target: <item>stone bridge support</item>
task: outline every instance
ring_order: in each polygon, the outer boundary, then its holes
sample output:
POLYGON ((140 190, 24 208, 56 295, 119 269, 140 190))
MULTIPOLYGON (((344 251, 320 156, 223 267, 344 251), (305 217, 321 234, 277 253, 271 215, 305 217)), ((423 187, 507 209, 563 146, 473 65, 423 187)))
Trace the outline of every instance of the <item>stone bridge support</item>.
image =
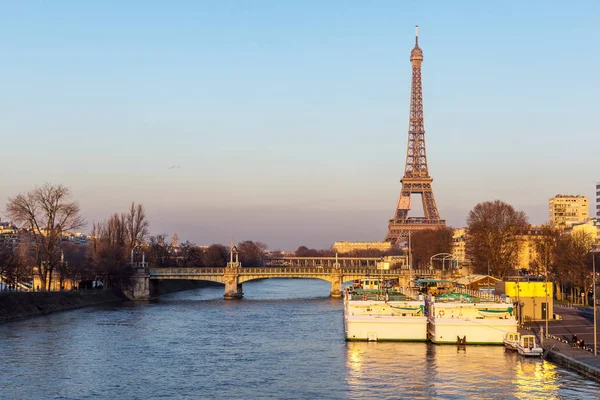
POLYGON ((242 285, 239 281, 239 276, 241 264, 237 259, 237 251, 234 246, 233 248, 235 251, 230 252, 232 253, 231 260, 227 265, 224 271, 224 279, 225 287, 224 300, 234 300, 243 298, 243 294, 242 285), (236 257, 234 262, 233 255, 234 253, 236 257))
POLYGON ((129 293, 125 294, 132 300, 149 300, 158 297, 158 282, 150 279, 149 269, 146 267, 135 267, 131 280, 132 285, 129 293))
POLYGON ((332 268, 331 282, 331 286, 330 297, 338 298, 342 297, 342 291, 343 275, 342 270, 337 262, 334 264, 334 268, 332 268))

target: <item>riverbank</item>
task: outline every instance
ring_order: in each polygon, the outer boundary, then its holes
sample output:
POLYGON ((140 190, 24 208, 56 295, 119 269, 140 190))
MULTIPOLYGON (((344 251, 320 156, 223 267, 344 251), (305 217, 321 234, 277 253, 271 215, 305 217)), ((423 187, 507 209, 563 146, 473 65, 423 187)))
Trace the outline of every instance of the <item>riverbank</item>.
POLYGON ((43 292, 23 292, 0 294, 0 323, 26 318, 79 308, 103 304, 113 303, 125 301, 126 297, 120 293, 99 290, 95 291, 43 292))
MULTIPOLYGON (((574 334, 580 339, 585 339, 585 342, 589 345, 593 344, 593 311, 588 311, 579 307, 569 307, 561 306, 555 308, 555 314, 556 312, 562 317, 558 320, 553 320, 549 321, 548 327, 550 334, 542 343, 545 353, 545 358, 550 361, 594 380, 600 383, 600 357, 594 356, 593 352, 578 348, 572 348, 571 341, 574 334)), ((539 339, 545 329, 545 321, 534 321, 525 329, 518 329, 523 334, 535 334, 539 339)))
POLYGON ((569 369, 573 370, 594 380, 600 383, 600 358, 587 351, 579 349, 573 348, 570 344, 566 344, 555 340, 547 339, 546 340, 543 347, 547 353, 546 359, 569 369))
MULTIPOLYGON (((0 293, 0 323, 1 323, 63 311, 98 305, 130 301, 127 297, 121 293, 108 291, 96 290, 90 291, 48 292, 24 292, 0 293)), ((205 287, 219 286, 220 284, 211 282, 197 281, 174 280, 162 282, 159 287, 160 295, 205 287)))

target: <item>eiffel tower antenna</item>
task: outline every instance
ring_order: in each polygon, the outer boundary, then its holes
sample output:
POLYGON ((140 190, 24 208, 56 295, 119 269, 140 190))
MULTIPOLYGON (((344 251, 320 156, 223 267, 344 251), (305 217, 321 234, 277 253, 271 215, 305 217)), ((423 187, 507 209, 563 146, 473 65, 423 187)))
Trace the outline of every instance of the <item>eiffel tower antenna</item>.
POLYGON ((385 241, 391 242, 395 245, 407 240, 409 232, 445 227, 445 221, 440 219, 433 193, 431 184, 433 180, 430 176, 428 170, 426 152, 421 74, 421 67, 423 60, 423 53, 418 44, 418 24, 416 28, 415 46, 411 52, 410 60, 412 65, 412 78, 407 151, 404 176, 401 180, 402 186, 394 217, 389 220, 388 229, 385 241), (408 213, 411 208, 411 194, 420 194, 424 213, 424 217, 408 217, 408 213))
POLYGON ((416 41, 415 44, 417 48, 418 46, 418 25, 415 26, 416 37, 416 41))

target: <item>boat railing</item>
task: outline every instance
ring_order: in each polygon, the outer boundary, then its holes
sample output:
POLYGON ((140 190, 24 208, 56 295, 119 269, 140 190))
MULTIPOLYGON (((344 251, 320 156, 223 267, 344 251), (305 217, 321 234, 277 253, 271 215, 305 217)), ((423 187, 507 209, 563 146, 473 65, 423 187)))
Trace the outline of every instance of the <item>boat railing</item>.
POLYGON ((457 293, 466 294, 472 297, 479 299, 479 302, 485 301, 490 302, 501 303, 505 303, 506 299, 500 296, 474 290, 465 288, 460 288, 456 290, 457 293))
POLYGON ((413 299, 407 298, 404 294, 392 294, 384 295, 386 294, 368 293, 350 293, 349 301, 409 301, 413 299))

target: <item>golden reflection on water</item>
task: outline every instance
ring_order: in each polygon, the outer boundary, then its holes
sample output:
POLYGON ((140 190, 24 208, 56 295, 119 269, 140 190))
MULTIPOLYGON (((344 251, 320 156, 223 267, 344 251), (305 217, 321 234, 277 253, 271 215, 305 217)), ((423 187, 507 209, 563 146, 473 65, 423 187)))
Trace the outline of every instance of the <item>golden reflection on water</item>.
POLYGON ((559 376, 554 365, 539 359, 524 359, 515 353, 507 352, 500 346, 468 346, 461 349, 452 345, 436 345, 421 343, 348 342, 346 355, 347 381, 350 398, 470 398, 474 399, 489 398, 548 399, 559 398, 559 376))
POLYGON ((558 380, 558 375, 556 371, 557 367, 553 364, 546 361, 541 361, 537 359, 525 359, 520 357, 516 359, 515 368, 515 378, 513 382, 515 387, 515 394, 518 398, 525 399, 532 399, 539 398, 539 392, 544 393, 545 399, 559 399, 558 391, 560 387, 558 380), (534 395, 530 394, 532 387, 536 387, 538 394, 534 395))

